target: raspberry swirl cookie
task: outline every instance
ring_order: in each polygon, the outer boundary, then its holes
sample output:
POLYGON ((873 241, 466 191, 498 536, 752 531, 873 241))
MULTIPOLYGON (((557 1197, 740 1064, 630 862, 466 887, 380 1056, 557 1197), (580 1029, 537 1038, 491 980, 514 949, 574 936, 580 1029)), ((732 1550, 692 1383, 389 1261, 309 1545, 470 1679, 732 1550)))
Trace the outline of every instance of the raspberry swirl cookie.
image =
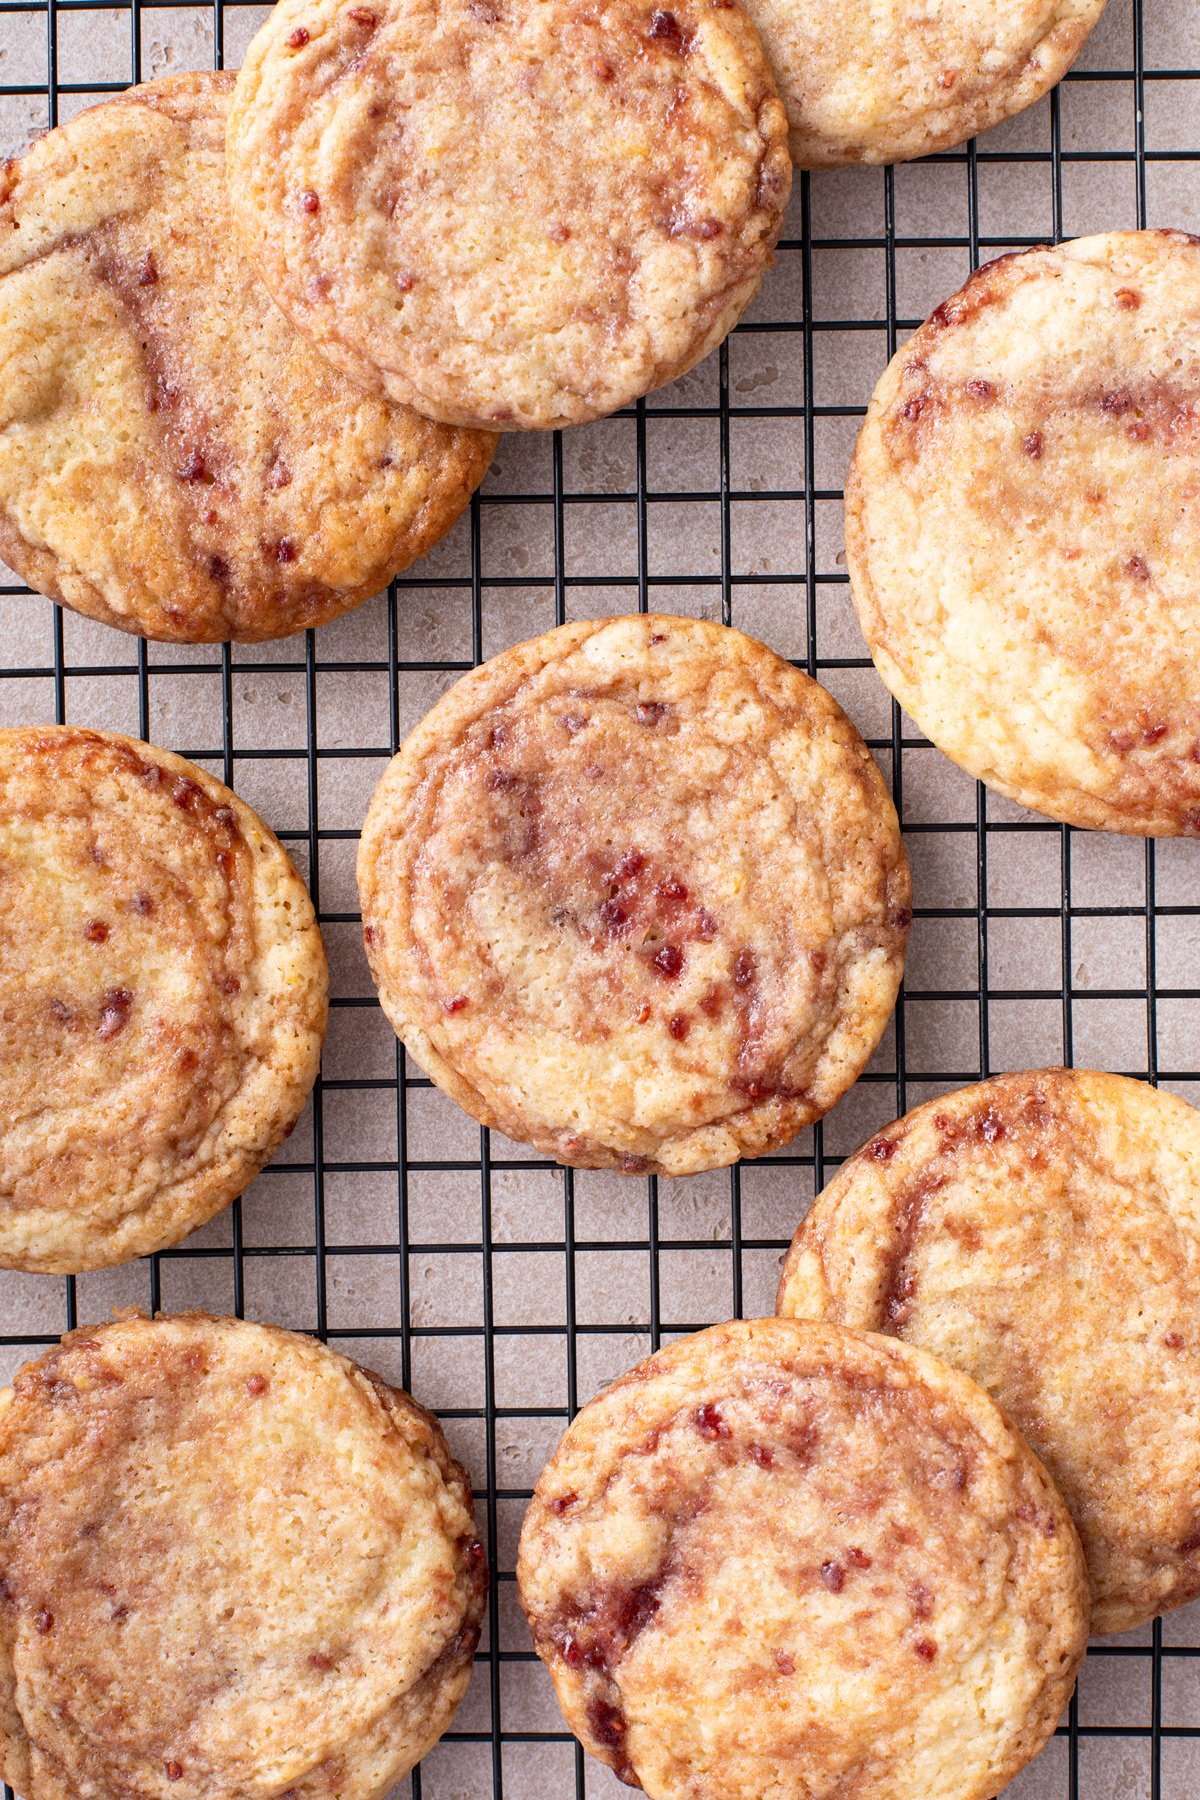
POLYGON ((1067 823, 1151 836, 1200 833, 1200 695, 1195 648, 1200 616, 1194 572, 1200 553, 1200 517, 1194 499, 1200 476, 1200 241, 1173 231, 1105 235, 1004 258, 980 270, 897 354, 875 393, 855 454, 846 496, 846 543, 854 600, 879 674, 925 733, 956 762, 1006 796, 1067 823))
POLYGON ((834 9, 825 0, 747 0, 748 9, 762 36, 788 108, 793 158, 799 167, 896 162, 950 148, 1038 102, 1066 73, 1104 10, 1105 0, 845 0, 834 9))
POLYGON ((188 642, 276 638, 328 620, 374 594, 449 528, 486 470, 494 439, 443 429, 364 393, 328 366, 277 310, 239 248, 226 194, 223 132, 232 74, 185 74, 131 89, 39 139, 22 160, 0 168, 0 555, 29 585, 84 614, 145 637, 188 642))
POLYGON ((282 309, 334 363, 368 387, 448 424, 515 429, 572 425, 609 413, 682 374, 723 339, 756 293, 782 225, 790 187, 786 116, 756 32, 735 0, 601 0, 587 8, 557 0, 281 0, 251 45, 239 77, 228 132, 233 201, 250 253, 282 309))
POLYGON ((1126 1630, 1200 1594, 1200 1117, 1182 1100, 1113 1075, 1053 1069, 1000 1077, 931 1102, 889 1127, 844 1164, 797 1232, 779 1288, 779 1311, 893 1334, 944 1357, 985 1386, 1027 1437, 1052 1474, 1076 1520, 1088 1562, 1097 1632, 1126 1630))
POLYGON ((522 1602, 568 1723, 589 1750, 654 1800, 856 1797, 873 1800, 989 1800, 1045 1743, 1068 1700, 1086 1644, 1087 1594, 1078 1539, 1055 1488, 1024 1442, 977 1385, 920 1350, 832 1325, 771 1319, 722 1325, 674 1343, 618 1381, 577 1416, 539 1482, 522 1531, 517 1575, 522 1602))
POLYGON ((307 893, 281 846, 259 818, 220 782, 178 756, 112 733, 39 726, 0 732, 0 1266, 73 1272, 112 1264, 174 1243, 239 1195, 296 1123, 317 1073, 327 1009, 325 952, 307 893))
POLYGON ((908 868, 891 799, 861 739, 827 692, 762 645, 720 625, 654 615, 570 624, 496 657, 455 685, 423 721, 387 770, 369 809, 358 856, 365 943, 383 1006, 415 1059, 474 1117, 568 1164, 680 1175, 769 1152, 827 1110, 862 1071, 895 1004, 911 912, 908 868))
POLYGON ((405 1394, 311 1339, 244 1321, 191 1314, 173 1318, 133 1316, 76 1333, 19 1373, 0 1406, 0 1771, 26 1800, 375 1800, 393 1786, 446 1729, 469 1680, 487 1577, 466 1474, 450 1457, 438 1423, 405 1394))

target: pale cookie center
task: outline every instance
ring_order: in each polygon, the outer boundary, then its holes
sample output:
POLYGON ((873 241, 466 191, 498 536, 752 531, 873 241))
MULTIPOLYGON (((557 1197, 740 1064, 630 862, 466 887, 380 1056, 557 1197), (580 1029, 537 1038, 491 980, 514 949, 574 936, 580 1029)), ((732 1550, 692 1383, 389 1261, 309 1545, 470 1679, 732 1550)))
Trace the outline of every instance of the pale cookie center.
MULTIPOLYGON (((538 715, 481 727, 454 753, 431 802, 431 825, 413 872, 413 924, 440 1012, 438 1035, 464 1057, 488 1056, 487 1037, 501 1021, 511 1069, 512 1043, 551 1036, 596 1080, 608 1066, 641 1063, 652 1045, 655 1068, 685 1083, 690 1125, 770 1094, 796 1095, 815 1061, 822 1010, 832 1007, 835 951, 828 880, 812 826, 767 760, 750 746, 712 739, 703 722, 676 705, 569 692, 548 702, 538 715)), ((677 1121, 679 1093, 645 1094, 644 1123, 677 1121)))

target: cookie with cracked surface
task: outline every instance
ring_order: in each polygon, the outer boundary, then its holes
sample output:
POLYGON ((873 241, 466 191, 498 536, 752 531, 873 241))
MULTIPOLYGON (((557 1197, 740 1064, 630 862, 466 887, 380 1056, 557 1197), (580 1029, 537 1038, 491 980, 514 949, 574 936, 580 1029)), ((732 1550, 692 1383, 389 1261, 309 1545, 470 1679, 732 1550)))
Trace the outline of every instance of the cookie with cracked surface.
POLYGON ((895 1005, 910 918, 910 878, 894 809, 878 770, 854 728, 824 689, 762 645, 728 628, 687 618, 650 615, 570 624, 497 656, 456 684, 422 721, 387 770, 368 811, 358 863, 366 948, 384 1009, 415 1059, 472 1116, 571 1165, 681 1175, 769 1152, 830 1108, 863 1069, 895 1005))
POLYGON ((788 109, 793 159, 799 167, 892 163, 951 148, 1036 103, 1066 74, 1102 14, 1106 0, 847 0, 833 10, 826 0, 746 0, 747 9, 761 34, 788 109))
POLYGON ((328 1009, 325 953, 308 894, 282 847, 258 817, 221 783, 183 758, 114 733, 50 726, 0 730, 0 1266, 67 1273, 109 1265, 175 1243, 238 1196, 293 1128, 316 1077, 328 1009))
POLYGON ((277 310, 238 245, 225 188, 224 127, 232 74, 185 74, 141 86, 84 112, 36 142, 24 158, 0 170, 0 556, 32 587, 86 615, 148 638, 186 642, 273 639, 331 619, 374 594, 449 529, 485 471, 494 439, 442 428, 363 392, 331 368, 277 310))
POLYGON ((1193 573, 1200 550, 1194 491, 1200 476, 1200 241, 1175 232, 1153 231, 1096 237, 1004 258, 980 270, 898 353, 874 394, 847 486, 846 545, 854 601, 877 668, 891 691, 940 749, 1003 795, 1067 823, 1129 833, 1175 835, 1200 833, 1200 707, 1194 642, 1200 623, 1193 573))
POLYGON ((616 1383, 579 1413, 538 1483, 522 1532, 517 1571, 520 1597, 568 1723, 589 1751, 656 1800, 719 1792, 727 1800, 786 1794, 798 1800, 989 1800, 1045 1743, 1067 1703, 1086 1644, 1087 1591, 1078 1539, 1055 1488, 1029 1448, 977 1385, 921 1350, 835 1325, 767 1319, 723 1325, 671 1344, 616 1383))
POLYGON ((738 0, 604 0, 585 10, 561 0, 281 0, 251 45, 239 76, 228 131, 234 205, 250 252, 277 302, 330 359, 366 385, 445 423, 512 430, 573 425, 608 414, 683 374, 724 338, 757 291, 782 224, 790 187, 786 116, 760 43, 738 0))
POLYGON ((1052 1474, 1075 1518, 1088 1560, 1096 1631, 1127 1630, 1200 1594, 1200 1349, 1195 1298, 1200 1289, 1200 1116, 1182 1101, 1142 1083, 1107 1074, 1051 1069, 1006 1075, 930 1102, 878 1134, 838 1171, 796 1234, 779 1287, 779 1311, 889 1333, 931 1350, 984 1385, 1027 1437, 1052 1474))
POLYGON ((76 1332, 18 1374, 0 1405, 0 1772, 28 1800, 286 1800, 373 1800, 387 1791, 444 1732, 468 1683, 487 1581, 466 1473, 451 1459, 438 1423, 404 1393, 315 1341, 274 1327, 195 1313, 151 1319, 138 1314, 76 1332))

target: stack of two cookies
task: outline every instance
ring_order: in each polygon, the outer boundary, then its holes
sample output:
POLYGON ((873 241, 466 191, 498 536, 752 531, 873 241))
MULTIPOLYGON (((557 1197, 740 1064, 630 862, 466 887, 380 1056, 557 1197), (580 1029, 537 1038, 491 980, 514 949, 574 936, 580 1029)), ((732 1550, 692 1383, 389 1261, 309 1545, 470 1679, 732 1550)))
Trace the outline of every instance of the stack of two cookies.
POLYGON ((267 639, 319 625, 365 599, 435 542, 459 514, 488 465, 493 441, 481 434, 448 430, 360 390, 322 359, 279 312, 238 245, 227 195, 224 139, 232 76, 195 73, 152 83, 89 110, 41 139, 0 176, 0 557, 34 588, 90 617, 152 639, 182 642, 267 639))
POLYGON ((867 1796, 874 1800, 990 1800, 1046 1743, 1068 1701, 1089 1633, 1131 1630, 1200 1594, 1200 1336, 1200 1118, 1182 1102, 1136 1081, 1058 1069, 1005 1076, 929 1103, 875 1136, 840 1169, 797 1233, 779 1286, 779 1318, 721 1325, 667 1346, 583 1408, 541 1478, 524 1525, 518 1567, 521 1598, 568 1722, 590 1750, 654 1799, 867 1796))
POLYGON ((37 589, 91 616, 156 639, 266 639, 321 623, 376 592, 448 529, 485 473, 498 429, 553 427, 602 416, 681 374, 722 339, 757 291, 782 224, 790 183, 786 118, 756 34, 739 7, 689 3, 670 13, 633 0, 585 18, 568 5, 362 5, 294 0, 269 17, 240 75, 190 74, 136 88, 43 137, 0 183, 0 555, 37 589))

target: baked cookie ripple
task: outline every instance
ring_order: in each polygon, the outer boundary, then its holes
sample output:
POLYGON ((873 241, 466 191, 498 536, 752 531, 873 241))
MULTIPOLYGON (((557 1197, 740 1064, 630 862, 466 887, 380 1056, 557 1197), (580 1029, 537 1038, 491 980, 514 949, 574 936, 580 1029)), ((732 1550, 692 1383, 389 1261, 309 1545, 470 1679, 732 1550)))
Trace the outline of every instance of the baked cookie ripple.
POLYGON ((496 657, 456 684, 419 725, 388 769, 369 808, 358 858, 367 953, 385 1010, 418 1063, 474 1117, 571 1165, 682 1174, 770 1151, 828 1109, 861 1072, 896 1001, 911 913, 909 872, 889 794, 861 739, 828 693, 765 647, 721 625, 651 615, 567 625, 496 657))
POLYGON ((34 588, 98 620, 152 638, 187 642, 271 639, 320 624, 371 596, 448 530, 486 470, 494 439, 445 429, 364 393, 328 366, 277 310, 240 249, 225 193, 224 118, 233 75, 184 74, 136 88, 87 111, 37 141, 25 157, 0 169, 0 557, 34 588))
POLYGON ((76 1333, 18 1375, 0 1410, 0 1770, 25 1800, 371 1800, 385 1793, 444 1731, 468 1682, 487 1580, 466 1474, 449 1456, 438 1424, 406 1395, 312 1340, 265 1326, 195 1314, 151 1320, 140 1315, 76 1333))
POLYGON ((365 384, 446 423, 512 429, 572 425, 609 413, 682 374, 722 340, 757 290, 782 224, 790 187, 786 116, 758 37, 736 0, 603 0, 585 9, 567 0, 281 0, 250 46, 239 78, 228 129, 233 201, 250 251, 275 299, 329 358, 365 384))
POLYGON ((796 1234, 779 1289, 779 1311, 895 1334, 935 1352, 983 1384, 1029 1439, 1060 1487, 1078 1526, 1088 1561, 1096 1631, 1126 1630, 1200 1594, 1200 1117, 1180 1099, 1114 1075, 1053 1069, 1006 1075, 933 1101, 890 1126, 842 1166, 796 1234))
POLYGON ((326 1021, 326 959, 308 894, 279 843, 253 812, 217 780, 182 758, 116 734, 51 726, 0 731, 0 1265, 45 1271, 77 1271, 115 1263, 177 1241, 239 1195, 295 1124, 315 1078, 326 1021))
POLYGON ((1040 1749, 1061 1716, 1086 1645, 1087 1595, 1079 1542, 1058 1494, 1026 1444, 977 1385, 920 1350, 834 1325, 774 1319, 722 1325, 674 1343, 621 1379, 579 1413, 538 1483, 522 1534, 517 1572, 521 1599, 567 1720, 588 1749, 656 1800, 683 1800, 718 1791, 724 1799, 988 1800, 1040 1749))
POLYGON ((1200 694, 1195 646, 1200 620, 1194 573, 1200 553, 1200 519, 1194 497, 1200 474, 1200 241, 1172 231, 1112 234, 1010 256, 981 269, 897 354, 876 391, 856 451, 847 490, 846 543, 854 599, 875 663, 887 685, 930 738, 963 768, 1014 800, 1072 824, 1154 836, 1200 832, 1200 694))
POLYGON ((1105 0, 931 0, 845 0, 834 8, 825 0, 747 0, 748 10, 761 33, 790 115, 792 156, 799 167, 896 162, 950 148, 1037 102, 1065 75, 1103 11, 1105 0))

